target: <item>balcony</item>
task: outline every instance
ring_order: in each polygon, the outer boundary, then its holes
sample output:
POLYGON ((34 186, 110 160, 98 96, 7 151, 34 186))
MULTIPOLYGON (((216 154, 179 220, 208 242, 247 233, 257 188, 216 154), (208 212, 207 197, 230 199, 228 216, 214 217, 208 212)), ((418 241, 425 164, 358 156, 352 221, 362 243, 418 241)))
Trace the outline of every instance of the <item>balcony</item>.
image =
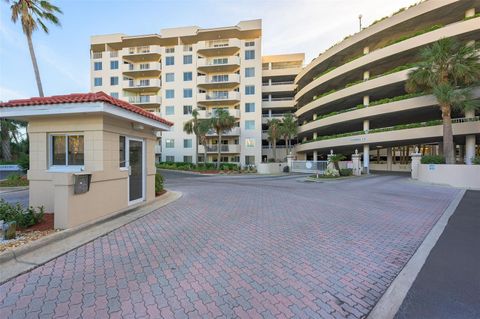
POLYGON ((159 77, 161 72, 161 64, 158 62, 148 62, 146 63, 126 64, 126 63, 122 65, 122 73, 127 76, 134 77, 159 77))
POLYGON ((240 99, 240 93, 235 91, 217 91, 219 92, 199 93, 197 95, 197 102, 206 105, 222 105, 235 104, 239 103, 240 99))
POLYGON ((151 61, 159 61, 161 57, 160 50, 160 46, 140 46, 138 47, 130 47, 122 49, 122 55, 124 59, 134 62, 151 61))
POLYGON ((123 89, 130 92, 156 92, 160 89, 161 83, 160 84, 160 79, 150 79, 146 80, 125 80, 123 84, 123 89))
MULTIPOLYGON (((220 145, 220 150, 222 154, 227 153, 240 153, 241 149, 239 144, 224 144, 220 145)), ((201 154, 205 152, 205 147, 208 154, 209 153, 218 153, 218 150, 219 146, 217 145, 210 145, 202 146, 204 145, 199 145, 199 154, 201 154)))
POLYGON ((284 116, 284 114, 272 114, 270 115, 266 114, 262 114, 262 124, 267 124, 269 120, 275 119, 282 120, 284 116))
MULTIPOLYGON (((239 127, 235 127, 229 131, 224 132, 223 131, 222 136, 239 136, 240 134, 240 129, 239 127)), ((217 136, 216 131, 212 130, 210 130, 207 134, 208 137, 217 136)))
POLYGON ((218 73, 223 72, 228 73, 232 73, 240 68, 240 60, 238 56, 229 56, 231 57, 213 58, 208 58, 198 59, 197 63, 197 67, 200 72, 207 73, 212 73, 210 72, 218 73))
POLYGON ((294 108, 295 104, 294 98, 292 97, 278 97, 280 98, 263 99, 262 102, 262 108, 294 108))
POLYGON ((239 74, 226 74, 224 75, 217 75, 209 76, 203 75, 197 77, 197 86, 207 89, 232 89, 238 86, 240 82, 240 78, 239 74))
POLYGON ((156 144, 154 150, 156 155, 157 154, 161 154, 162 151, 161 146, 162 145, 156 144))
POLYGON ((271 84, 268 83, 262 84, 262 93, 267 93, 290 92, 294 92, 295 88, 295 84, 291 81, 286 81, 282 82, 271 82, 271 84))
POLYGON ((238 39, 228 39, 224 40, 219 40, 203 41, 199 42, 197 46, 197 50, 198 54, 209 57, 212 56, 233 55, 239 51, 241 47, 241 41, 238 39))
MULTIPOLYGON (((215 110, 199 110, 198 113, 199 114, 198 117, 200 119, 209 119, 213 117, 215 113, 215 110)), ((236 109, 226 109, 230 115, 238 119, 239 117, 240 119, 240 110, 236 109)))
POLYGON ((128 102, 137 105, 146 107, 151 106, 151 107, 155 106, 158 107, 161 103, 161 96, 155 95, 143 95, 141 96, 129 96, 128 98, 128 102))

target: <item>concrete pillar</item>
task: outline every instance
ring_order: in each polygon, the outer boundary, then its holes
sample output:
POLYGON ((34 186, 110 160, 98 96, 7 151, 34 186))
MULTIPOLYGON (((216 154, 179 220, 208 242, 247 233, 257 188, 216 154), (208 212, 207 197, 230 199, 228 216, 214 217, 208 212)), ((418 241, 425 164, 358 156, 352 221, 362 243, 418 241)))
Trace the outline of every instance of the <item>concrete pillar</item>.
POLYGON ((358 176, 360 176, 362 171, 361 162, 361 154, 358 153, 358 150, 355 150, 355 154, 352 154, 352 167, 353 175, 358 176))
POLYGON ((369 102, 370 100, 368 95, 367 95, 363 97, 363 105, 368 106, 369 104, 369 102))
POLYGON ((271 78, 267 81, 270 81, 268 83, 270 87, 272 84, 272 79, 271 78))
POLYGON ((270 108, 268 111, 268 117, 271 117, 272 115, 272 111, 270 108))
POLYGON ((289 154, 288 156, 287 154, 287 165, 289 168, 289 172, 293 171, 292 170, 293 160, 293 155, 289 154))
POLYGON ((387 171, 392 171, 392 149, 393 148, 389 147, 387 149, 387 171))
POLYGON ((439 142, 438 145, 437 151, 437 155, 443 155, 443 142, 439 142))
POLYGON ((363 54, 367 54, 371 51, 369 51, 369 47, 367 45, 365 48, 364 46, 363 53, 363 54))
POLYGON ((416 180, 417 179, 419 178, 419 170, 421 162, 421 153, 418 152, 418 148, 416 148, 414 153, 411 154, 411 178, 416 180))
POLYGON ((314 132, 313 135, 313 139, 316 139, 317 137, 317 132, 314 132))
POLYGON ((268 101, 272 102, 270 101, 272 101, 272 96, 270 93, 268 96, 268 101))
POLYGON ((364 144, 363 147, 363 166, 365 174, 369 174, 369 156, 370 148, 368 144, 364 144))
POLYGON ((370 73, 369 71, 365 71, 363 74, 363 80, 368 80, 370 77, 370 73))
POLYGON ((313 161, 317 161, 318 159, 318 153, 319 152, 315 151, 313 153, 313 161))
POLYGON ((476 140, 475 135, 468 135, 466 136, 465 151, 465 164, 470 165, 472 164, 472 160, 475 156, 476 140))
POLYGON ((369 130, 369 120, 367 119, 363 121, 363 130, 366 132, 370 131, 369 130))
POLYGON ((317 114, 313 114, 313 118, 312 116, 313 120, 314 122, 317 118, 317 114))
POLYGON ((471 8, 465 11, 465 17, 467 18, 472 17, 476 14, 475 9, 476 8, 471 8))

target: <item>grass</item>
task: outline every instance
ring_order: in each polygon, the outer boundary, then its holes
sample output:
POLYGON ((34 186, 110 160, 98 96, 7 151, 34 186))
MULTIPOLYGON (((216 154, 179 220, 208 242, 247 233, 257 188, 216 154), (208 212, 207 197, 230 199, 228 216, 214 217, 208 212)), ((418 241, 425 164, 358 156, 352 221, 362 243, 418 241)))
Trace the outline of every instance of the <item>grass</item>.
POLYGON ((26 176, 21 176, 17 174, 11 174, 13 175, 9 175, 6 180, 0 181, 0 187, 13 187, 28 186, 29 184, 29 182, 26 176))

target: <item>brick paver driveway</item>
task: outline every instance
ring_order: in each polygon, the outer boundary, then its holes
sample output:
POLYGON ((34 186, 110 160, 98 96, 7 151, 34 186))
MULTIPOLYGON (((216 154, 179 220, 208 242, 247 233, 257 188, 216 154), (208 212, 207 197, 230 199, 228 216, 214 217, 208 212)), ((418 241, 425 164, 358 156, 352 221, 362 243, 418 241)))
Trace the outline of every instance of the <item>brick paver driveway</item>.
POLYGON ((325 318, 336 317, 361 318, 366 316, 394 278, 406 263, 433 225, 455 196, 457 189, 416 184, 401 176, 381 176, 321 183, 300 182, 294 177, 198 177, 175 174, 169 178, 169 187, 184 193, 180 200, 8 282, 0 286, 0 318, 61 317, 105 318, 109 317, 194 318, 238 317, 267 318, 304 317, 325 318))

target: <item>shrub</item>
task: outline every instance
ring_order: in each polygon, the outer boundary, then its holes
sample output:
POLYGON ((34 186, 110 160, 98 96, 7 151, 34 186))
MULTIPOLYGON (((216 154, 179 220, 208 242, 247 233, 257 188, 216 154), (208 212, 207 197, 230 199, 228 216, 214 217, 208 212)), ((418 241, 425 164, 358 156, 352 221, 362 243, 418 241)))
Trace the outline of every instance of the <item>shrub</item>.
POLYGON ((158 173, 156 173, 155 176, 155 193, 157 194, 164 190, 164 180, 162 175, 158 173))
POLYGON ((353 169, 347 168, 345 169, 340 169, 339 174, 340 172, 340 176, 349 176, 353 175, 353 169))
POLYGON ((26 228, 34 225, 42 221, 44 216, 44 210, 43 206, 38 208, 38 210, 32 207, 25 209, 19 204, 9 204, 4 200, 0 198, 0 220, 7 222, 15 221, 18 227, 22 228, 26 228))
POLYGON ((443 156, 437 155, 426 155, 421 158, 421 163, 424 164, 445 164, 445 159, 443 156))
POLYGON ((333 168, 327 168, 324 173, 324 176, 329 177, 336 177, 340 176, 340 174, 338 170, 333 168))
POLYGON ((22 154, 21 154, 18 160, 18 165, 25 171, 29 169, 29 155, 24 153, 22 154))
POLYGON ((27 186, 30 184, 29 183, 26 177, 15 173, 9 175, 6 180, 2 181, 0 181, 0 187, 10 187, 27 186))
POLYGON ((472 164, 476 165, 480 165, 480 158, 478 155, 476 158, 475 156, 472 160, 472 164))

